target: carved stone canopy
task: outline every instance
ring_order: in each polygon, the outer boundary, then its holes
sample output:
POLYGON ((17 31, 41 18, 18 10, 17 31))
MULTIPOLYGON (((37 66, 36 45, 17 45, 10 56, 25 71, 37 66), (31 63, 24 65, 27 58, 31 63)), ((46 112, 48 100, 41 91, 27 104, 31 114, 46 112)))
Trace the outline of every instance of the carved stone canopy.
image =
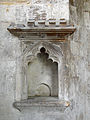
POLYGON ((7 28, 9 32, 18 37, 23 41, 31 41, 38 40, 36 41, 40 40, 38 41, 42 40, 45 41, 43 40, 54 41, 65 41, 67 38, 67 36, 73 34, 76 29, 73 25, 67 24, 66 20, 64 19, 58 21, 53 19, 51 20, 39 20, 37 21, 33 20, 29 20, 27 23, 27 25, 19 24, 15 24, 13 23, 7 28))

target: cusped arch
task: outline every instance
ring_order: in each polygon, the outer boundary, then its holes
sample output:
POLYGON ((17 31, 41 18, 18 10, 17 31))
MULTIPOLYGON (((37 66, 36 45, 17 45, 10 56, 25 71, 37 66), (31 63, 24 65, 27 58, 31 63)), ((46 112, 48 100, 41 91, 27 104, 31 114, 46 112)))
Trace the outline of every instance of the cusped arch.
POLYGON ((49 58, 50 59, 54 60, 52 61, 55 62, 59 63, 63 55, 62 51, 60 47, 60 46, 53 44, 51 44, 46 42, 42 43, 44 42, 39 42, 37 43, 31 46, 33 47, 30 48, 28 47, 24 54, 24 61, 27 61, 25 63, 32 61, 36 56, 37 58, 37 54, 40 53, 40 50, 43 46, 45 48, 46 52, 47 54, 48 52, 49 58))

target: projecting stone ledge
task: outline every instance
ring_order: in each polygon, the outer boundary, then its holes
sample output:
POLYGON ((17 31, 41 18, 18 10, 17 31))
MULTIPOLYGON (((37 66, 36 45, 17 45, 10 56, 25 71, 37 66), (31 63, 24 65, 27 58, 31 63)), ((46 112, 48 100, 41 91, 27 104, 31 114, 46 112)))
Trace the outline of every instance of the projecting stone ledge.
POLYGON ((62 40, 62 41, 66 39, 67 36, 73 34, 76 29, 73 25, 67 24, 65 20, 55 21, 57 20, 51 20, 47 21, 41 20, 37 21, 33 20, 30 20, 27 24, 27 26, 26 26, 22 24, 14 24, 14 23, 10 25, 11 26, 7 28, 9 32, 25 41, 26 40, 30 41, 35 40, 45 40, 54 41, 52 40, 57 41, 62 40))
POLYGON ((50 97, 34 97, 36 98, 31 98, 26 100, 22 100, 20 101, 14 102, 13 106, 20 111, 22 111, 24 109, 28 109, 32 107, 51 107, 52 110, 52 106, 54 108, 56 108, 60 111, 64 112, 66 108, 71 106, 71 103, 69 101, 59 100, 56 98, 52 97, 48 98, 50 97))

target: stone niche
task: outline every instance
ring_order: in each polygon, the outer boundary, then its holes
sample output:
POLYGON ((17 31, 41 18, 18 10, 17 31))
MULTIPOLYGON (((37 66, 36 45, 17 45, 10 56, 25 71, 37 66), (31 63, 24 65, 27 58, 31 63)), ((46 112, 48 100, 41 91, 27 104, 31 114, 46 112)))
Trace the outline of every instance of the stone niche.
POLYGON ((18 37, 20 41, 21 45, 21 55, 17 60, 17 66, 16 85, 16 102, 15 100, 14 105, 17 109, 21 110, 33 106, 41 106, 48 107, 52 106, 55 107, 59 107, 64 110, 69 106, 70 106, 70 101, 65 99, 65 93, 64 80, 65 72, 64 74, 65 62, 65 55, 63 50, 60 45, 62 43, 66 42, 68 38, 68 36, 72 34, 75 30, 76 29, 73 25, 67 24, 66 20, 63 19, 58 21, 49 19, 48 21, 42 20, 37 21, 33 20, 29 20, 27 24, 27 26, 20 24, 11 24, 8 28, 9 32, 18 37), (21 71, 20 72, 20 73, 17 72, 21 71))
POLYGON ((25 95, 27 100, 27 98, 38 97, 40 99, 42 97, 55 97, 60 98, 60 96, 61 88, 59 83, 60 81, 60 74, 61 74, 62 74, 61 68, 62 68, 63 61, 62 60, 63 54, 59 46, 46 42, 41 42, 41 41, 33 45, 32 46, 31 48, 27 47, 28 48, 24 51, 22 67, 23 65, 24 69, 23 71, 24 79, 22 78, 24 82, 23 82, 24 84, 22 85, 23 87, 23 91, 22 89, 23 98, 25 95), (26 84, 25 84, 25 80, 26 80, 26 84))
POLYGON ((28 89, 28 97, 30 97, 28 98, 37 96, 40 97, 40 96, 43 97, 41 96, 46 97, 54 96, 57 97, 58 95, 58 64, 57 62, 53 62, 53 60, 51 59, 49 59, 49 54, 45 52, 47 51, 45 49, 43 46, 40 50, 40 53, 37 54, 37 58, 33 59, 32 61, 28 63, 27 75, 28 89))

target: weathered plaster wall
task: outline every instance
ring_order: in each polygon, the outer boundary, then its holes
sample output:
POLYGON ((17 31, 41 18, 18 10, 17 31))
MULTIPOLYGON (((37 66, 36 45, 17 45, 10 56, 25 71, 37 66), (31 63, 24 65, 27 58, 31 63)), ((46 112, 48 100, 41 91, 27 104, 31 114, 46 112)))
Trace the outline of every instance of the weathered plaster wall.
POLYGON ((73 81, 74 85, 73 87, 74 87, 75 92, 73 94, 75 97, 75 111, 77 111, 75 117, 76 120, 89 120, 90 118, 90 99, 89 86, 90 82, 90 35, 89 37, 90 31, 90 20, 89 22, 90 16, 90 1, 80 0, 75 0, 77 1, 72 0, 70 6, 70 18, 71 22, 76 25, 77 29, 76 33, 74 34, 73 39, 70 39, 71 62, 70 65, 71 66, 70 68, 72 72, 71 73, 71 77, 73 81))
MULTIPOLYGON (((77 26, 77 30, 73 36, 68 39, 70 40, 66 44, 65 48, 67 56, 67 63, 66 67, 67 71, 67 79, 65 80, 66 84, 68 82, 67 90, 65 92, 69 91, 68 95, 73 104, 73 107, 67 108, 65 112, 61 113, 57 108, 32 108, 28 110, 28 109, 25 110, 21 113, 12 106, 13 103, 15 99, 15 87, 17 64, 17 60, 21 54, 20 45, 20 41, 14 36, 10 34, 7 30, 7 28, 11 22, 22 23, 26 23, 27 19, 30 18, 42 19, 43 18, 57 18, 62 17, 62 14, 68 21, 68 15, 69 15, 67 11, 68 7, 64 7, 64 9, 62 4, 60 8, 61 1, 57 0, 59 1, 52 1, 51 5, 50 1, 46 2, 44 0, 45 7, 45 9, 41 1, 39 4, 37 0, 35 2, 35 0, 31 2, 28 1, 23 3, 12 3, 1 1, 0 8, 0 120, 32 120, 38 120, 36 119, 43 120, 90 120, 90 39, 90 4, 89 0, 75 0, 70 0, 70 22, 77 26), (61 9, 66 10, 61 13, 57 12, 61 9), (48 5, 48 10, 47 8, 48 5), (64 12, 65 14, 62 13, 64 12)), ((64 4, 68 4, 68 1, 64 4)), ((18 75, 19 73, 21 71, 18 71, 18 75)))
POLYGON ((14 97, 15 88, 14 83, 15 85, 15 81, 16 75, 15 77, 16 71, 16 56, 19 56, 19 45, 18 47, 19 42, 16 37, 11 36, 7 30, 8 23, 2 22, 0 20, 0 120, 4 120, 11 119, 13 118, 14 120, 18 119, 19 112, 14 109, 13 108, 11 103, 13 103, 14 97))

